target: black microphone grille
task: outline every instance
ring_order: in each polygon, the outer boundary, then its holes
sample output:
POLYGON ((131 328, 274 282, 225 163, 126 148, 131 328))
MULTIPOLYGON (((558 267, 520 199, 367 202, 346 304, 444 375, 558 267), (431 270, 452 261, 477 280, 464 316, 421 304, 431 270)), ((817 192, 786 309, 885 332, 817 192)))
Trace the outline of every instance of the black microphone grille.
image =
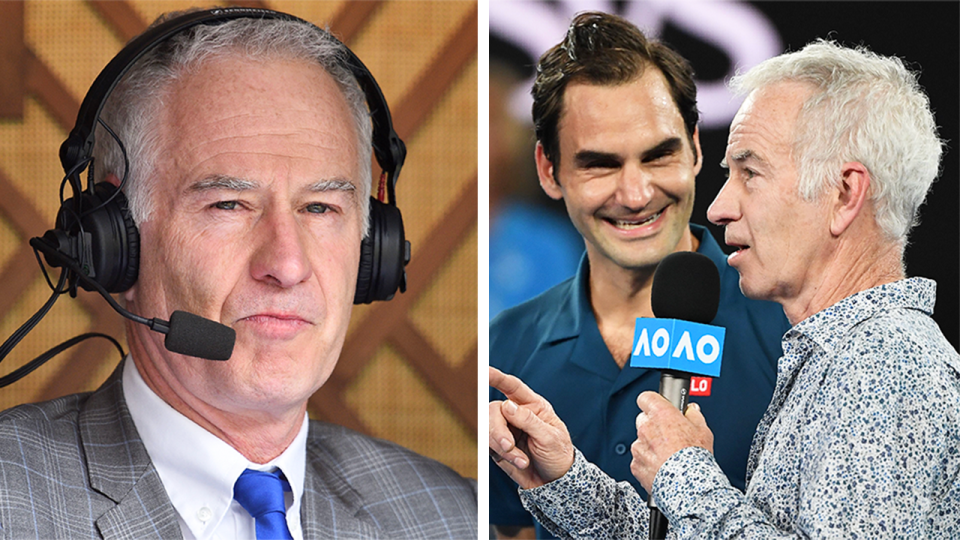
POLYGON ((669 255, 660 262, 654 275, 651 296, 652 311, 657 318, 677 319, 706 324, 710 323, 716 315, 720 298, 720 278, 716 265, 707 256, 694 252, 677 252, 669 255))
POLYGON ((235 330, 227 326, 191 313, 180 311, 174 311, 170 319, 170 329, 166 335, 164 343, 166 348, 172 352, 212 360, 228 360, 232 354, 236 336, 235 330))

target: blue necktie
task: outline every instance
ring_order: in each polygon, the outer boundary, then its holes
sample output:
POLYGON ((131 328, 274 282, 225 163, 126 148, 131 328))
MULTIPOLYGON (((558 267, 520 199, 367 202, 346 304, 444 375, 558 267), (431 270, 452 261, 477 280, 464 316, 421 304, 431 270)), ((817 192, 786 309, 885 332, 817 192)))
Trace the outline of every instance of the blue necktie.
POLYGON ((255 518, 256 540, 274 540, 278 539, 293 540, 285 520, 285 509, 284 492, 292 490, 289 483, 283 476, 279 469, 272 473, 262 472, 246 469, 236 481, 234 489, 234 499, 255 518))

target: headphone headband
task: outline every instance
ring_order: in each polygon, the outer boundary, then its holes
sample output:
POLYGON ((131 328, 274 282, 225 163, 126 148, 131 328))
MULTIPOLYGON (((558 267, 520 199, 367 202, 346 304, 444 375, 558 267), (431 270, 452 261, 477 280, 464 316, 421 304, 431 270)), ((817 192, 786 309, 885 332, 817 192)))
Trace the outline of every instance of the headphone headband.
MULTIPOLYGON (((76 124, 60 148, 60 161, 67 175, 79 175, 86 167, 86 162, 92 155, 95 139, 95 129, 105 102, 121 79, 142 56, 175 34, 198 25, 213 25, 241 18, 255 18, 291 21, 307 24, 339 43, 335 37, 309 22, 288 14, 260 8, 229 7, 187 13, 153 26, 134 39, 117 54, 100 73, 87 93, 79 109, 76 124)), ((362 62, 348 47, 341 48, 346 54, 344 65, 354 75, 365 95, 373 123, 373 150, 378 163, 387 174, 388 202, 395 206, 395 186, 406 155, 405 145, 393 128, 391 116, 384 97, 376 81, 362 62)))

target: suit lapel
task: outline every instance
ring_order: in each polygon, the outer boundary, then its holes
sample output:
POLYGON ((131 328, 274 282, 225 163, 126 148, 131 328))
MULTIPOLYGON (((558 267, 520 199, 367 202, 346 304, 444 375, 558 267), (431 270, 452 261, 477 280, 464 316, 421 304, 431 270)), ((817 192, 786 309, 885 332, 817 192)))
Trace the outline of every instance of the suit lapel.
POLYGON ((373 520, 368 520, 363 509, 363 501, 360 495, 355 491, 327 465, 323 464, 308 452, 303 499, 301 503, 301 524, 305 540, 311 540, 335 537, 360 538, 380 538, 380 532, 373 520))
POLYGON ((79 425, 82 442, 86 457, 90 487, 118 504, 97 519, 96 523, 104 538, 182 538, 176 513, 141 441, 123 398, 121 383, 122 362, 108 380, 90 398, 80 414, 79 425))

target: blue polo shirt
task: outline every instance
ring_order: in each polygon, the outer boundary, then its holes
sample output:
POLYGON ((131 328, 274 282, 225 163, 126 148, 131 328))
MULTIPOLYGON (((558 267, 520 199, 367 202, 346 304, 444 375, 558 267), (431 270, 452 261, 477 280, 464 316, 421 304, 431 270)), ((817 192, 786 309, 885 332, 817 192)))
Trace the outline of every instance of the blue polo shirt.
MULTIPOLYGON (((589 459, 617 481, 629 481, 645 499, 647 495, 630 472, 630 446, 636 438, 635 419, 639 411, 635 400, 641 392, 659 389, 660 371, 618 366, 603 341, 589 301, 589 262, 584 254, 576 275, 533 299, 501 313, 490 325, 490 365, 516 376, 549 401, 568 428, 574 444, 589 459)), ((726 264, 726 256, 705 228, 691 223, 690 229, 700 242, 698 252, 710 258, 718 268, 721 279, 721 298, 717 316, 710 324, 726 328, 721 375, 713 380, 710 397, 694 397, 715 437, 714 448, 715 458, 734 486, 744 490, 747 457, 755 430, 773 394, 781 348, 780 341, 790 326, 779 303, 746 299, 739 289, 739 274, 726 264)), ((537 526, 538 537, 551 537, 520 505, 516 484, 491 461, 490 466, 490 524, 509 526, 537 526)), ((503 399, 503 395, 491 389, 490 400, 503 399)))

